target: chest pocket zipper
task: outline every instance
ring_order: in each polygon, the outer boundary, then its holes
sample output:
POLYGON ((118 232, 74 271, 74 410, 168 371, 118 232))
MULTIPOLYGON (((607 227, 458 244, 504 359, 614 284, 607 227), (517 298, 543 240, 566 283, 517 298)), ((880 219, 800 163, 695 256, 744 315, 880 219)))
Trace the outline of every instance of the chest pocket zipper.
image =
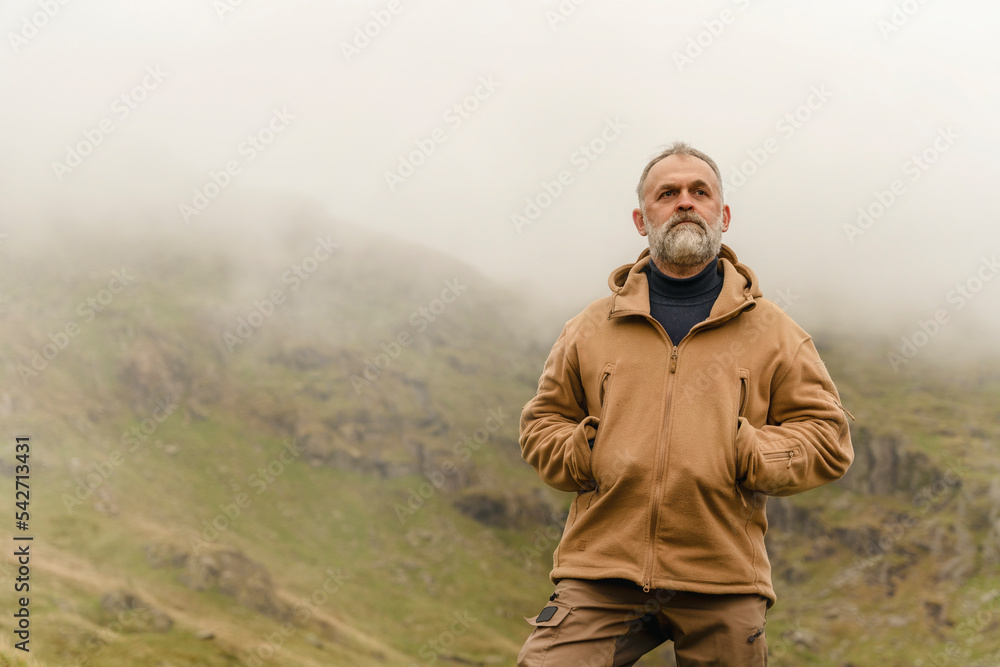
MULTIPOLYGON (((749 399, 749 371, 741 368, 739 371, 739 390, 738 417, 744 417, 747 410, 749 399)), ((734 438, 733 447, 734 457, 733 472, 734 470, 735 490, 745 508, 747 505, 739 485, 740 480, 738 474, 740 453, 736 446, 736 438, 734 438)))
POLYGON ((740 379, 739 405, 738 416, 743 418, 746 414, 749 402, 749 375, 748 371, 744 369, 740 369, 740 379))
POLYGON ((610 363, 605 367, 603 372, 600 387, 599 399, 601 406, 601 414, 604 414, 606 403, 606 398, 609 391, 614 369, 614 364, 610 363))
MULTIPOLYGON (((615 365, 609 362, 605 367, 603 371, 599 387, 599 393, 600 411, 598 428, 598 432, 590 444, 591 453, 595 448, 597 441, 601 436, 602 427, 608 410, 609 398, 615 365)), ((593 500, 600 492, 600 484, 599 479, 595 488, 587 501, 586 507, 588 510, 593 500)))
MULTIPOLYGON (((599 419, 602 423, 605 418, 609 401, 608 400, 609 395, 613 378, 614 367, 614 363, 608 363, 603 372, 599 388, 599 396, 600 410, 599 419)), ((599 432, 602 424, 598 424, 598 430, 599 432)))

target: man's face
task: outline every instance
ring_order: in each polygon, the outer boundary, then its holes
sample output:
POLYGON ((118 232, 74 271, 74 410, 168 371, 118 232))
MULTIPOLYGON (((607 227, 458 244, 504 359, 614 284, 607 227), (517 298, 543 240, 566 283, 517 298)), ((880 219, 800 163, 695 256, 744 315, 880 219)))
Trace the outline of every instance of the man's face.
POLYGON ((684 155, 672 155, 657 162, 649 171, 644 185, 643 206, 633 212, 634 223, 640 234, 649 237, 651 255, 661 263, 681 267, 690 267, 704 264, 716 256, 721 246, 721 234, 728 229, 730 218, 729 207, 722 204, 717 178, 709 165, 696 157, 684 155))

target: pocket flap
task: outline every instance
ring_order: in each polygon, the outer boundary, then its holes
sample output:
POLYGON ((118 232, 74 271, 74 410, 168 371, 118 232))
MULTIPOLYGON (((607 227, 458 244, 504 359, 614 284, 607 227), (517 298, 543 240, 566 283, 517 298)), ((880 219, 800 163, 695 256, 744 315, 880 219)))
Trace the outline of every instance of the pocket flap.
POLYGON ((531 625, 537 627, 553 627, 559 625, 566 617, 572 609, 571 607, 562 607, 551 605, 544 608, 536 618, 524 618, 531 625))

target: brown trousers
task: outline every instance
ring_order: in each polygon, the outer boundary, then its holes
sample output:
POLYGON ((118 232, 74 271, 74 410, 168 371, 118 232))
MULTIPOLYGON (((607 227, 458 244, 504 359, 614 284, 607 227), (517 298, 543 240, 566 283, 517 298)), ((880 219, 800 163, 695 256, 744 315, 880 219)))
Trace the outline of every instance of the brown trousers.
POLYGON ((633 665, 645 654, 666 641, 673 640, 677 667, 723 666, 728 667, 763 667, 767 665, 767 651, 764 631, 767 598, 756 595, 713 595, 661 590, 644 591, 634 583, 620 580, 596 580, 565 579, 558 582, 553 598, 536 618, 526 619, 534 628, 518 657, 518 667, 627 667, 633 665))

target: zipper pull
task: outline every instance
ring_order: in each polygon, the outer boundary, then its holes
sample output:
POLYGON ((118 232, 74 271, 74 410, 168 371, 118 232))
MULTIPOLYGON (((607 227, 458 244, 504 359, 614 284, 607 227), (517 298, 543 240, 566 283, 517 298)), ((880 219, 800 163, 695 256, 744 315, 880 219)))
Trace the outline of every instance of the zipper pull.
POLYGON ((674 346, 672 351, 671 358, 670 372, 673 373, 676 371, 676 367, 678 355, 678 350, 677 346, 674 346))
POLYGON ((644 593, 648 593, 650 590, 650 583, 648 580, 643 584, 642 589, 644 593))
POLYGON ((852 413, 848 410, 841 404, 837 401, 837 406, 848 416, 850 417, 852 421, 856 421, 856 419, 852 413))
POLYGON ((788 454, 788 462, 786 468, 786 469, 790 469, 791 464, 793 456, 794 456, 794 450, 790 450, 788 454))

